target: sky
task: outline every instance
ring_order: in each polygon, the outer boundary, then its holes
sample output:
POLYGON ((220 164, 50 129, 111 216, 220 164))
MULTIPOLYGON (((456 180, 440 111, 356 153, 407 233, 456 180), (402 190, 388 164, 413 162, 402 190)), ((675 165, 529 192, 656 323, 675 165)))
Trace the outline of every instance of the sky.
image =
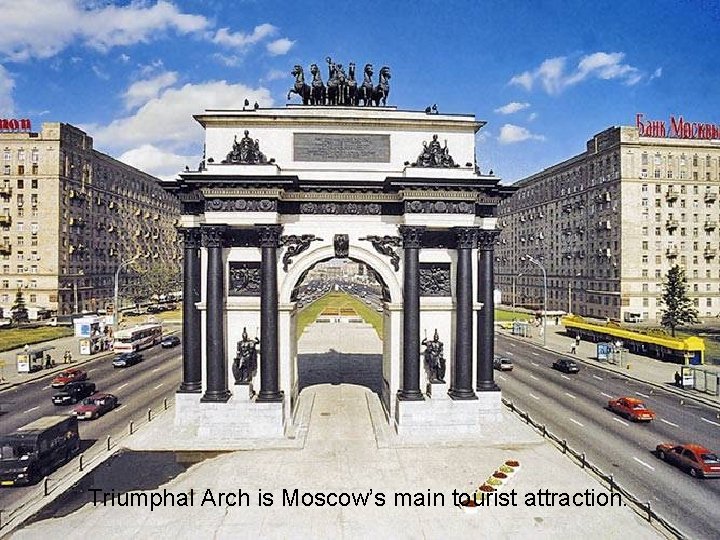
POLYGON ((43 122, 66 122, 80 127, 93 137, 95 148, 160 178, 172 178, 187 165, 195 169, 202 156, 203 131, 191 116, 213 108, 241 108, 245 99, 264 107, 285 107, 293 65, 319 64, 327 80, 326 56, 343 65, 373 63, 376 75, 382 65, 392 68, 389 104, 403 110, 422 110, 435 103, 440 113, 472 114, 488 124, 477 133, 477 162, 483 172, 492 171, 509 184, 584 151, 587 139, 612 125, 634 125, 636 113, 667 122, 671 114, 692 121, 720 124, 717 96, 720 81, 720 0, 655 0, 582 2, 565 0, 502 1, 366 0, 353 2, 246 0, 0 0, 0 118, 29 118, 37 132, 43 122))

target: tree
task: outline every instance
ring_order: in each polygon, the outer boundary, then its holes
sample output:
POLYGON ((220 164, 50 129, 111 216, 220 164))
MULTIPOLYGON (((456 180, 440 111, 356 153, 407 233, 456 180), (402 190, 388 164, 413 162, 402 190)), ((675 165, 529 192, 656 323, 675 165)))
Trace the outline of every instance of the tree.
POLYGON ((661 311, 661 326, 669 328, 673 337, 675 336, 675 329, 686 324, 696 324, 700 322, 698 318, 698 313, 687 293, 687 282, 684 270, 680 266, 676 265, 669 270, 663 285, 663 294, 660 301, 664 307, 661 311))
POLYGON ((19 288, 16 294, 15 300, 11 308, 11 315, 12 321, 16 323, 25 322, 29 321, 28 315, 28 311, 25 302, 24 296, 21 290, 19 288))
POLYGON ((146 301, 155 296, 160 296, 168 293, 177 290, 181 278, 178 268, 163 262, 158 262, 154 261, 140 267, 135 273, 134 284, 132 288, 131 294, 136 302, 146 301))

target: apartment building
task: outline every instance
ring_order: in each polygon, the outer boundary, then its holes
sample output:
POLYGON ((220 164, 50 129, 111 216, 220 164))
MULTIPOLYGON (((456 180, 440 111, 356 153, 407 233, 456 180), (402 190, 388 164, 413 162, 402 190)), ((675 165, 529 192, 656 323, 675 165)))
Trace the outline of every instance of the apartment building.
POLYGON ((502 291, 503 303, 541 309, 544 299, 543 268, 547 277, 547 307, 587 316, 627 321, 656 320, 660 317, 662 284, 669 269, 676 263, 685 269, 691 298, 702 319, 720 315, 720 263, 717 256, 720 246, 718 190, 720 186, 720 141, 709 137, 720 132, 716 126, 689 124, 671 117, 668 130, 664 122, 645 123, 640 116, 635 127, 612 127, 596 135, 588 141, 584 152, 516 183, 519 191, 498 205, 498 222, 502 230, 496 250, 496 287, 502 291), (530 263, 528 255, 541 264, 530 263))
MULTIPOLYGON (((137 271, 160 262, 179 274, 181 251, 175 228, 180 209, 177 201, 159 186, 159 180, 94 149, 93 139, 80 129, 65 123, 43 123, 41 132, 30 131, 28 121, 3 124, 0 134, 0 277, 0 310, 8 317, 18 289, 22 290, 31 317, 44 312, 62 315, 108 308, 113 302, 115 273, 122 262, 137 256, 137 271)), ((133 278, 131 273, 121 272, 120 283, 121 293, 133 278)))

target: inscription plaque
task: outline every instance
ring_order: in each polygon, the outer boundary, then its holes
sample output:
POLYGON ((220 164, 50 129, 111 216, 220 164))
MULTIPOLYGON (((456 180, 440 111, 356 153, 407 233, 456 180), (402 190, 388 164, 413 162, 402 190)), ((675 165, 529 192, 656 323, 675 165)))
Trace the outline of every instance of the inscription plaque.
POLYGON ((351 162, 390 163, 390 136, 379 134, 332 134, 294 133, 294 161, 321 162, 351 162))

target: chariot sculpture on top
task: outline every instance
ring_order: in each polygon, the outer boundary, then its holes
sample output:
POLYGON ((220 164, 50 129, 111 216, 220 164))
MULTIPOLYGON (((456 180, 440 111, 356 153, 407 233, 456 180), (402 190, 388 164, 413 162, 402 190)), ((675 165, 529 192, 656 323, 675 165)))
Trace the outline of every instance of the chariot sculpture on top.
POLYGON ((342 64, 334 62, 331 57, 327 57, 328 71, 327 85, 323 82, 321 72, 317 64, 311 64, 309 70, 312 77, 311 83, 307 84, 302 66, 296 64, 290 74, 295 77, 295 84, 288 92, 286 99, 291 100, 291 94, 297 94, 305 105, 368 106, 385 106, 389 95, 390 89, 389 81, 391 77, 390 68, 386 66, 382 67, 379 73, 379 80, 377 85, 372 84, 374 72, 372 64, 365 64, 362 85, 358 85, 356 78, 356 66, 354 62, 349 63, 347 74, 342 64))

